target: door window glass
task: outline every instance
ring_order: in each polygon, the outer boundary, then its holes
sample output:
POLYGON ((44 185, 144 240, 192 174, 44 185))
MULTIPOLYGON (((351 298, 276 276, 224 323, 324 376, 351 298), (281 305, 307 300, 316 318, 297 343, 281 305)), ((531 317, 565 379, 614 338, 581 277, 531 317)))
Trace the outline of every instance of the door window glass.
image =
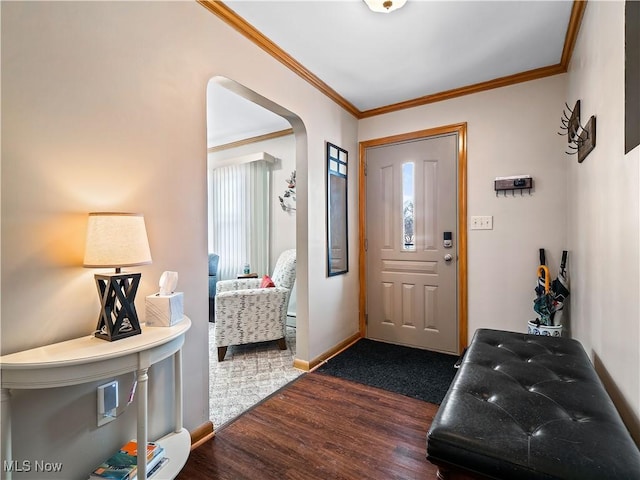
POLYGON ((415 250, 415 232, 414 209, 415 202, 414 193, 414 162, 407 162, 402 165, 402 217, 403 221, 402 230, 403 235, 402 242, 402 246, 403 250, 415 250))

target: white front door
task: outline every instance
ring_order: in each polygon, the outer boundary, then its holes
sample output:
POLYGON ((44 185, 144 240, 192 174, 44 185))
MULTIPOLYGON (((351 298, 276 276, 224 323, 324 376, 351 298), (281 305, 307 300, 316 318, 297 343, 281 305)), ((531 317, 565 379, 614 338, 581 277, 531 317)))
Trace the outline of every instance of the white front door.
POLYGON ((367 338, 443 352, 458 353, 457 270, 458 237, 457 197, 458 132, 366 148, 366 269, 367 301, 366 310, 368 317, 367 338))

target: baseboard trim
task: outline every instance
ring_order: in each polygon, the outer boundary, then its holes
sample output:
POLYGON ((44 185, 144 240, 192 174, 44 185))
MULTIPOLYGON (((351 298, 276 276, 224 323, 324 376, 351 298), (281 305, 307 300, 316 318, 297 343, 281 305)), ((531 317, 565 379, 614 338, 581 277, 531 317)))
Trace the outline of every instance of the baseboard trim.
POLYGON ((309 371, 310 367, 310 366, 309 362, 305 361, 295 358, 294 360, 293 367, 300 370, 305 371, 309 371))
POLYGON ((190 431, 191 443, 191 450, 195 449, 210 439, 214 436, 214 427, 212 421, 208 421, 203 424, 192 431, 190 431))
POLYGON ((331 358, 340 353, 363 337, 358 331, 350 337, 346 339, 324 353, 310 361, 305 361, 298 359, 294 359, 294 367, 304 371, 312 371, 331 358))

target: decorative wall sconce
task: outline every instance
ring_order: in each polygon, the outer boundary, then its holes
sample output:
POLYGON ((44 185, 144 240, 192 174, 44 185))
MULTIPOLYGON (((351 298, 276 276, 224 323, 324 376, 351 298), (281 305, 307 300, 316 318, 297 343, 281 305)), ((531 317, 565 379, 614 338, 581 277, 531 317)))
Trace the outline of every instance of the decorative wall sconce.
POLYGON ((584 128, 580 122, 580 100, 578 100, 572 110, 565 102, 566 110, 563 110, 563 116, 561 119, 561 127, 562 132, 558 132, 559 135, 567 136, 570 151, 564 151, 570 155, 578 154, 578 162, 582 163, 587 156, 596 146, 596 117, 592 115, 584 128), (570 114, 567 114, 567 109, 570 114))
POLYGON ((295 211, 296 193, 295 189, 296 187, 296 169, 291 174, 290 178, 286 180, 287 188, 284 193, 283 196, 279 196, 280 205, 283 211, 288 212, 295 211))

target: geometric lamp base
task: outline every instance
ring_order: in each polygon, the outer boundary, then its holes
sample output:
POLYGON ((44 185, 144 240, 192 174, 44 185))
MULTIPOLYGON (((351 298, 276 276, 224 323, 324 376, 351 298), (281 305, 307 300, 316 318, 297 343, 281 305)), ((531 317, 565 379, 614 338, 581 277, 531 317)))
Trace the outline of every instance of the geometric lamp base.
POLYGON ((141 276, 141 273, 118 273, 114 274, 96 274, 95 278, 101 304, 101 309, 96 329, 95 336, 108 341, 113 341, 139 334, 141 330, 134 302, 141 276))

